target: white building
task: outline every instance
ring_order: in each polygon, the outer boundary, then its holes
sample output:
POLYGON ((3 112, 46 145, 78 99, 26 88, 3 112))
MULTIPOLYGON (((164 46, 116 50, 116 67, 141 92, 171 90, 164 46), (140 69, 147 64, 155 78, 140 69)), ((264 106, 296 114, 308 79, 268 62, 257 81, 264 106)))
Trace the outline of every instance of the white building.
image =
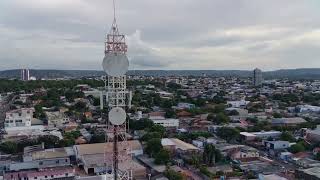
POLYGON ((193 140, 192 143, 193 145, 199 148, 203 148, 204 147, 204 143, 201 141, 197 140, 193 140))
POLYGON ((273 138, 277 138, 281 136, 282 132, 278 131, 262 131, 260 132, 255 132, 251 133, 257 136, 256 137, 263 139, 266 139, 270 137, 273 138))
POLYGON ((297 109, 300 113, 311 112, 320 112, 320 107, 318 106, 304 105, 299 105, 298 104, 297 109))
POLYGON ((286 149, 290 147, 290 142, 288 141, 267 141, 266 140, 265 145, 268 149, 275 150, 277 150, 286 149))
POLYGON ((239 101, 227 101, 227 104, 232 107, 235 108, 246 107, 250 102, 251 101, 246 101, 243 99, 239 101))
POLYGON ((32 108, 21 108, 23 109, 18 109, 10 111, 6 113, 5 122, 5 128, 6 130, 13 127, 29 127, 31 126, 31 122, 33 118, 34 109, 32 108))
POLYGON ((179 119, 167 118, 159 118, 155 119, 150 119, 152 120, 154 124, 160 125, 167 128, 178 128, 179 126, 179 119))
POLYGON ((195 105, 190 103, 178 103, 177 107, 175 108, 180 109, 190 109, 195 108, 195 105))

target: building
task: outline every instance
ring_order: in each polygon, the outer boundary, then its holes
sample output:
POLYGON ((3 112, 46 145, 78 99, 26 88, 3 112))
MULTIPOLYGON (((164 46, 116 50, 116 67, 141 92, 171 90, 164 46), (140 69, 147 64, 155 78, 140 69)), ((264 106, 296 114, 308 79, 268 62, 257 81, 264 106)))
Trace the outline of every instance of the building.
POLYGON ((320 108, 319 106, 305 105, 299 105, 295 108, 298 112, 303 113, 315 112, 314 113, 320 112, 320 108))
POLYGON ((262 174, 259 174, 259 180, 287 180, 287 178, 282 177, 276 174, 270 174, 266 175, 262 174))
POLYGON ((54 111, 56 112, 45 112, 47 120, 48 120, 48 127, 54 128, 52 127, 58 127, 58 128, 62 127, 66 124, 70 122, 69 118, 62 112, 58 111, 54 111))
POLYGON ((282 133, 283 132, 277 131, 263 131, 259 132, 240 132, 240 136, 242 140, 247 141, 252 141, 256 139, 257 138, 262 139, 266 139, 271 138, 276 139, 280 137, 282 133))
POLYGON ((308 122, 304 119, 300 117, 294 117, 290 118, 274 118, 271 122, 272 126, 276 126, 289 127, 293 127, 303 123, 304 123, 308 122))
POLYGON ((46 168, 39 170, 32 170, 22 171, 12 172, 8 172, 4 174, 4 180, 38 180, 36 179, 43 180, 58 179, 73 180, 75 176, 75 169, 74 169, 71 167, 60 167, 56 168, 46 168))
POLYGON ((249 161, 256 160, 260 157, 259 152, 257 149, 247 146, 244 146, 237 149, 230 154, 230 158, 233 160, 242 161, 246 162, 249 161))
POLYGON ((320 180, 320 167, 312 167, 314 168, 304 169, 296 169, 295 172, 295 178, 299 179, 314 180, 320 180))
POLYGON ((46 168, 63 167, 67 167, 71 165, 71 160, 73 156, 74 158, 74 153, 73 149, 69 147, 61 148, 44 149, 44 145, 43 144, 39 145, 31 146, 24 148, 23 159, 23 161, 16 161, 9 163, 8 162, 7 169, 9 171, 20 171, 24 170, 41 169, 46 168))
POLYGON ((256 140, 256 135, 253 134, 248 132, 240 132, 240 136, 241 140, 246 141, 252 141, 256 140))
POLYGON ((314 143, 320 142, 320 126, 317 127, 317 128, 313 130, 309 129, 306 131, 306 137, 305 135, 306 140, 310 141, 314 143))
POLYGON ((154 124, 160 125, 166 128, 178 128, 179 126, 179 119, 169 118, 165 118, 161 119, 150 119, 152 120, 154 124))
POLYGON ((27 135, 31 133, 41 132, 45 129, 43 125, 38 125, 36 122, 37 120, 33 118, 34 109, 32 108, 19 108, 21 109, 17 109, 6 112, 6 116, 4 122, 5 128, 4 128, 7 134, 5 134, 6 137, 19 136, 27 135))
POLYGON ((196 107, 195 104, 187 103, 178 103, 176 109, 182 110, 183 109, 192 109, 196 107))
MULTIPOLYGON (((82 166, 87 174, 95 174, 104 173, 108 172, 112 170, 113 146, 113 142, 106 142, 108 143, 85 144, 80 145, 76 145, 73 147, 75 152, 76 158, 79 166, 82 166), (105 161, 110 159, 110 164, 106 165, 105 161)), ((123 143, 119 142, 118 145, 119 152, 122 156, 119 160, 119 169, 125 171, 132 170, 133 177, 138 179, 142 177, 145 177, 146 173, 146 168, 134 160, 133 160, 132 156, 136 156, 143 155, 143 149, 141 143, 137 140, 128 141, 123 143), (130 151, 127 151, 127 147, 130 147, 130 151), (125 151, 119 151, 124 149, 125 151)))
POLYGON ((292 155, 292 153, 290 152, 281 152, 280 155, 280 159, 284 160, 285 161, 289 161, 291 159, 292 155))
POLYGON ((265 141, 264 143, 266 148, 270 150, 279 150, 286 149, 290 147, 290 142, 288 141, 265 141))
POLYGON ((256 68, 255 70, 254 68, 253 75, 253 85, 256 86, 261 86, 263 82, 262 73, 262 71, 260 69, 256 68))
POLYGON ((6 113, 5 122, 5 128, 7 129, 13 127, 26 127, 31 126, 31 122, 33 118, 34 109, 32 108, 20 108, 22 109, 18 109, 10 111, 6 113))
POLYGON ((176 138, 163 138, 161 141, 161 143, 163 147, 171 152, 184 153, 195 152, 199 152, 200 150, 200 149, 193 145, 180 140, 176 138))
POLYGON ((239 101, 227 101, 227 105, 230 107, 235 108, 245 108, 250 102, 251 101, 246 101, 243 99, 239 101))
POLYGON ((179 119, 169 118, 165 118, 164 115, 165 117, 165 112, 159 111, 155 111, 157 112, 150 112, 149 115, 149 119, 153 121, 154 124, 160 125, 167 128, 178 128, 179 126, 179 119))
POLYGON ((21 69, 21 80, 24 81, 29 81, 30 79, 30 74, 29 69, 21 69))

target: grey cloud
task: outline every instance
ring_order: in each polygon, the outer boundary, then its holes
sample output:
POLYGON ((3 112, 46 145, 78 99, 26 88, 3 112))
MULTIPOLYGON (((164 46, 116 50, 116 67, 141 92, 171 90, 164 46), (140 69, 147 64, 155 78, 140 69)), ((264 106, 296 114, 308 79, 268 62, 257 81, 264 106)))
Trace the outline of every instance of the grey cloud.
MULTIPOLYGON (((320 67, 320 62, 315 60, 320 55, 314 51, 319 47, 307 39, 303 39, 296 45, 294 40, 290 41, 286 39, 293 39, 301 34, 310 32, 316 29, 320 29, 320 14, 318 10, 319 2, 311 0, 281 0, 258 1, 246 0, 203 0, 199 1, 191 0, 180 1, 176 0, 118 0, 117 5, 117 14, 120 31, 128 35, 129 55, 133 68, 190 69, 224 69, 237 68, 246 69, 250 68, 254 62, 268 69, 277 69, 279 64, 285 63, 291 68, 302 66, 320 67), (289 29, 288 31, 280 32, 278 31, 289 29), (300 62, 300 58, 306 60, 300 62), (289 59, 294 59, 290 63, 289 59)), ((15 68, 23 66, 43 68, 94 69, 101 69, 101 60, 103 56, 103 43, 105 35, 109 30, 112 20, 112 1, 98 0, 45 0, 1 0, 0 5, 0 40, 1 64, 0 69, 15 68)), ((320 37, 316 36, 314 41, 319 41, 320 37)))

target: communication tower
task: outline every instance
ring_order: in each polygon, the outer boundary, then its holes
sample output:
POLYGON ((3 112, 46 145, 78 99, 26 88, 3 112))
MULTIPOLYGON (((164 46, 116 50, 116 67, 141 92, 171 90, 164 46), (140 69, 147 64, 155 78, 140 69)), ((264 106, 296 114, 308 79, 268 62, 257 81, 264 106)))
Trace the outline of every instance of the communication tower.
POLYGON ((128 71, 129 63, 128 59, 126 55, 127 47, 125 40, 125 35, 119 33, 119 32, 116 20, 115 9, 115 2, 113 1, 114 13, 114 17, 110 32, 106 35, 104 52, 105 56, 102 65, 104 70, 107 74, 107 78, 104 78, 105 84, 105 88, 104 95, 107 107, 109 112, 106 127, 106 142, 104 158, 106 169, 106 179, 119 180, 127 180, 132 179, 132 172, 130 166, 126 166, 133 160, 130 154, 131 150, 130 146, 127 140, 128 138, 128 123, 126 120, 126 108, 131 106, 131 92, 126 89, 126 72, 128 71), (112 152, 110 152, 110 143, 112 143, 112 152))

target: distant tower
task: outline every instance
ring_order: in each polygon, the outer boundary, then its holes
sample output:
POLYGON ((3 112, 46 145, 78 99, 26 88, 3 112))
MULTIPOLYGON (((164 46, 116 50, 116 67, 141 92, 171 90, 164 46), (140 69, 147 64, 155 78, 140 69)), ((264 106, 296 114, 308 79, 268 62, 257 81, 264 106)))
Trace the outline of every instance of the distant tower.
POLYGON ((262 85, 263 81, 262 72, 260 69, 256 68, 255 70, 254 68, 253 75, 253 85, 257 87, 262 85))
POLYGON ((30 74, 29 69, 21 69, 21 80, 24 81, 29 81, 30 79, 30 74))

